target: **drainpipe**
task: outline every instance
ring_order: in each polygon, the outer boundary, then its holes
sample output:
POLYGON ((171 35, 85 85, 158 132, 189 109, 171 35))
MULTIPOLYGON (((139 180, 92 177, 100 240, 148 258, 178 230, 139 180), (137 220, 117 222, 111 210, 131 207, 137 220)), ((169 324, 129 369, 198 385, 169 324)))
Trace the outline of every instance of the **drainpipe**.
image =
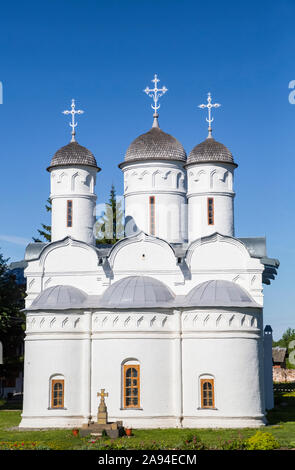
POLYGON ((84 365, 85 371, 85 398, 84 413, 84 417, 85 423, 89 423, 91 420, 91 377, 92 369, 91 365, 92 359, 92 343, 91 338, 92 330, 91 332, 92 322, 92 314, 89 310, 88 312, 83 312, 86 317, 86 323, 85 356, 85 361, 84 365))
POLYGON ((183 413, 183 392, 182 387, 183 389, 182 382, 182 332, 181 315, 181 311, 176 311, 176 327, 175 350, 175 414, 178 426, 178 427, 182 427, 183 413))

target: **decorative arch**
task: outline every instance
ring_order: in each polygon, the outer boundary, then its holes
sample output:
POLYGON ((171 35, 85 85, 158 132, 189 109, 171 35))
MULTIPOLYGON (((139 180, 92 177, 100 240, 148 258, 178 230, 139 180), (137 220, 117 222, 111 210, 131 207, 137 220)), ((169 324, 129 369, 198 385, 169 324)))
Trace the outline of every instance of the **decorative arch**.
POLYGON ((199 376, 199 408, 204 409, 215 409, 215 397, 216 391, 215 382, 215 378, 213 374, 204 373, 199 376))
POLYGON ((56 409, 60 408, 62 409, 64 408, 65 396, 65 379, 64 375, 59 373, 54 373, 56 374, 51 375, 49 379, 49 409, 56 409))
POLYGON ((141 372, 140 363, 138 359, 134 358, 127 358, 122 361, 121 365, 122 387, 121 386, 122 394, 122 408, 127 409, 136 409, 140 408, 140 382, 141 378, 140 376, 141 372))

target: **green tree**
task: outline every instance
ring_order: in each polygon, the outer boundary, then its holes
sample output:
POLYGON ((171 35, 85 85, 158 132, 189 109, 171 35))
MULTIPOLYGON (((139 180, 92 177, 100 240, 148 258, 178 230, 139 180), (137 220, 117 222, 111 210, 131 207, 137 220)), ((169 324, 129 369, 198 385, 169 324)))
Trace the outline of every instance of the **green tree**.
POLYGON ((289 345, 292 340, 295 340, 295 329, 289 327, 283 334, 280 340, 276 341, 278 342, 273 341, 273 345, 274 347, 278 346, 280 347, 287 348, 288 350, 289 345))
MULTIPOLYGON (((49 242, 51 242, 51 227, 52 226, 41 223, 42 229, 38 229, 39 235, 45 240, 49 242)), ((52 210, 52 204, 50 198, 47 199, 47 203, 45 206, 47 212, 51 212, 52 210)), ((39 242, 43 241, 39 238, 36 238, 32 237, 35 243, 36 242, 39 242)))
POLYGON ((96 244, 113 244, 115 243, 124 236, 124 226, 122 205, 122 201, 117 201, 115 188, 113 184, 112 184, 110 192, 110 197, 109 202, 105 204, 106 208, 103 214, 95 224, 95 228, 96 244))
POLYGON ((291 351, 291 349, 295 349, 293 348, 289 349, 290 345, 292 341, 295 341, 295 329, 289 327, 283 334, 280 340, 276 341, 277 342, 273 341, 273 347, 277 347, 287 348, 287 352, 286 367, 288 368, 295 369, 295 365, 290 362, 288 357, 291 351))
POLYGON ((11 272, 7 264, 8 259, 4 259, 3 255, 0 252, 0 340, 3 345, 4 364, 1 368, 1 375, 7 378, 13 376, 17 376, 19 371, 23 368, 23 358, 19 356, 19 351, 22 347, 24 338, 25 322, 25 314, 21 311, 24 307, 25 285, 17 285, 15 277, 11 272))

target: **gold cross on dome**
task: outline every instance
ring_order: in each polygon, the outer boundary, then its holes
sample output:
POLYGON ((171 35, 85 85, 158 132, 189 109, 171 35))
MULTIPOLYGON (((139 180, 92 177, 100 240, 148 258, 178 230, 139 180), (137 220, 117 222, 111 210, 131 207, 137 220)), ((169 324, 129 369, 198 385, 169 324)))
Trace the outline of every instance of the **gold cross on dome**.
POLYGON ((66 110, 62 112, 62 113, 66 115, 71 114, 72 116, 72 122, 69 123, 70 127, 72 127, 72 137, 71 142, 75 142, 75 129, 77 125, 77 122, 75 122, 75 114, 83 114, 84 112, 85 111, 75 109, 75 101, 76 100, 72 99, 71 110, 66 110))
POLYGON ((211 110, 212 108, 216 108, 221 106, 221 104, 217 103, 212 103, 211 93, 209 91, 207 99, 207 104, 202 104, 197 107, 204 109, 205 108, 209 109, 208 110, 208 118, 206 118, 206 120, 209 124, 208 130, 209 132, 208 137, 212 137, 212 129, 211 124, 215 118, 211 117, 211 110))
POLYGON ((159 81, 158 77, 156 73, 153 80, 152 81, 154 84, 154 88, 152 89, 151 90, 148 86, 144 91, 147 95, 153 99, 154 104, 150 105, 154 111, 154 115, 153 116, 154 118, 158 118, 158 114, 157 112, 160 107, 160 103, 159 105, 158 102, 159 98, 165 94, 168 90, 164 85, 162 88, 158 88, 157 85, 160 80, 159 81))

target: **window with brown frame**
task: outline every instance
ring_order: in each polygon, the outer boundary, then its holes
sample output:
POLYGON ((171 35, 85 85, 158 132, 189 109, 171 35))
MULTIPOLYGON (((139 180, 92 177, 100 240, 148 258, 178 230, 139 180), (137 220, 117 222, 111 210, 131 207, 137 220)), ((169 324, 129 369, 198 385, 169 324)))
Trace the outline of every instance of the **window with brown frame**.
POLYGON ((72 200, 67 200, 67 227, 72 227, 72 218, 73 208, 73 204, 72 200))
POLYGON ((124 365, 124 376, 123 381, 124 379, 123 388, 124 394, 123 398, 124 408, 140 408, 140 365, 124 365))
POLYGON ((208 206, 207 205, 208 219, 208 225, 214 225, 214 199, 212 198, 208 198, 207 202, 208 206))
POLYGON ((204 408, 214 408, 215 406, 214 393, 214 379, 201 379, 201 407, 204 408))
POLYGON ((155 235, 155 198, 154 196, 150 196, 149 200, 150 218, 150 233, 151 235, 155 235))
POLYGON ((64 380, 60 379, 56 380, 52 380, 51 385, 51 407, 54 408, 64 408, 64 380))

